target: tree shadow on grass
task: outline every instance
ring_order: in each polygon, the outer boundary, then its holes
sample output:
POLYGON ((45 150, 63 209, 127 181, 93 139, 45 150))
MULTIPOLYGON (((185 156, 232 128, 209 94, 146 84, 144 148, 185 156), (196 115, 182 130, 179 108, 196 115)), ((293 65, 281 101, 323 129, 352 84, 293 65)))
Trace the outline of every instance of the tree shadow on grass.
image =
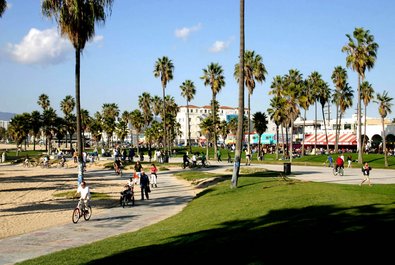
POLYGON ((239 220, 218 224, 218 228, 182 235, 172 239, 171 243, 153 245, 144 247, 130 249, 104 258, 93 260, 87 264, 120 264, 127 262, 134 264, 273 264, 285 264, 290 262, 294 264, 343 264, 348 261, 352 264, 364 264, 368 261, 372 261, 372 264, 382 264, 386 260, 392 260, 392 243, 387 242, 395 237, 395 209, 385 210, 382 205, 371 204, 364 207, 342 208, 331 205, 315 206, 297 209, 285 209, 275 210, 255 219, 239 220))

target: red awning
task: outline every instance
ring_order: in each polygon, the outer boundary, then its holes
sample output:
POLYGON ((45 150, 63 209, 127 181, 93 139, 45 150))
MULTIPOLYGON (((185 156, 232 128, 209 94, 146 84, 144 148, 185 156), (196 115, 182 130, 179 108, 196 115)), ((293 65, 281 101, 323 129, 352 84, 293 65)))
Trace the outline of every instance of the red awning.
MULTIPOLYGON (((315 142, 315 135, 313 134, 305 137, 304 144, 307 145, 314 145, 315 143, 318 145, 326 145, 326 138, 325 134, 318 134, 316 135, 317 139, 317 142, 315 142)), ((355 134, 339 134, 338 146, 339 145, 356 145, 357 143, 357 139, 355 134)), ((328 134, 328 144, 331 145, 335 145, 336 135, 334 134, 328 134)))

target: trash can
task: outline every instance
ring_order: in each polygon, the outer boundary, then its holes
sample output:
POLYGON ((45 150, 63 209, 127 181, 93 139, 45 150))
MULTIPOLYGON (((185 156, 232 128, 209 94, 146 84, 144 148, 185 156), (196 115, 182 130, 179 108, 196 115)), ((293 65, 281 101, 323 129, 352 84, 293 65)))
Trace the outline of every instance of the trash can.
POLYGON ((286 175, 290 175, 291 173, 291 163, 287 162, 285 163, 284 164, 284 174, 286 175))

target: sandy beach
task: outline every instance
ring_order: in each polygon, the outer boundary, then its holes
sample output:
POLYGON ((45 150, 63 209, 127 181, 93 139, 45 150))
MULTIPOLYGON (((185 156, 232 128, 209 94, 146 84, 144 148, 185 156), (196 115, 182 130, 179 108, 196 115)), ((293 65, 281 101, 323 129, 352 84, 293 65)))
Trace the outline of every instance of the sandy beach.
MULTIPOLYGON (((8 237, 25 233, 48 227, 54 226, 71 222, 72 211, 79 199, 73 199, 61 197, 55 197, 54 195, 62 192, 73 191, 77 189, 77 169, 72 161, 68 161, 70 167, 66 169, 31 167, 27 168, 20 165, 0 164, 0 238, 8 237)), ((91 188, 91 192, 108 194, 114 200, 97 200, 92 202, 95 214, 105 208, 114 206, 118 202, 119 194, 123 186, 127 181, 127 177, 121 178, 111 170, 103 168, 102 164, 109 161, 104 161, 88 166, 85 178, 91 188)))

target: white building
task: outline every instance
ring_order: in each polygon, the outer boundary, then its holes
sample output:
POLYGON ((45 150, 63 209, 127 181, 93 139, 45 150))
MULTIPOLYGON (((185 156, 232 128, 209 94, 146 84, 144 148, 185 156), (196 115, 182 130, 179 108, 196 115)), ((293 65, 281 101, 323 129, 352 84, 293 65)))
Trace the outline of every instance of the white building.
MULTIPOLYGON (((191 139, 192 144, 197 144, 201 141, 205 141, 205 137, 201 132, 200 126, 200 122, 211 115, 211 106, 206 105, 201 107, 193 105, 189 105, 189 120, 191 139)), ((176 139, 177 144, 187 145, 188 137, 187 106, 180 106, 177 115, 176 120, 180 123, 182 135, 176 139)), ((220 121, 225 120, 228 122, 233 118, 238 116, 238 108, 234 108, 225 106, 220 106, 218 113, 220 121)), ((248 114, 248 109, 245 109, 244 114, 246 117, 248 114)))

